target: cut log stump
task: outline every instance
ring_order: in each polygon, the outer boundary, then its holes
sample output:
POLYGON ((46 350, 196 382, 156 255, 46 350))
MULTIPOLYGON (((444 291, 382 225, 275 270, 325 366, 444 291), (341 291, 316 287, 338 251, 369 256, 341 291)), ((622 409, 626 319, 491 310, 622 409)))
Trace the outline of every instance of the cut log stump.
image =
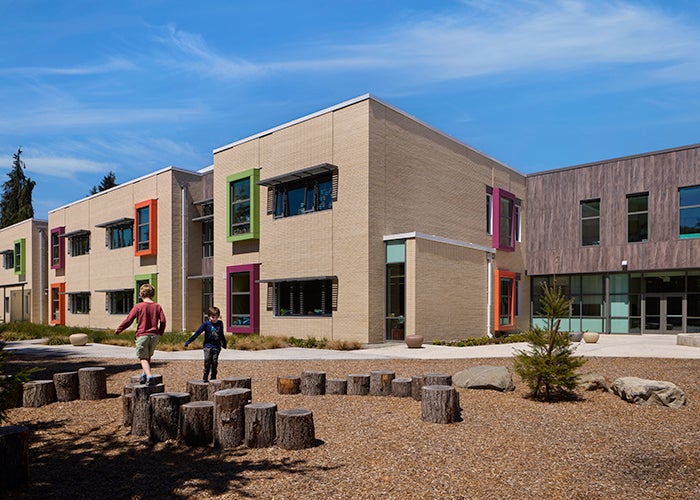
POLYGON ((187 381, 187 385, 186 390, 191 396, 191 402, 200 401, 209 401, 209 383, 202 380, 196 379, 187 381))
POLYGON ((348 374, 347 395, 368 395, 370 388, 370 374, 348 374))
POLYGON ((222 389, 223 389, 222 380, 218 379, 213 379, 208 381, 208 396, 207 400, 214 401, 214 393, 222 389))
POLYGON ((370 389, 369 394, 375 396, 391 396, 391 383, 395 376, 395 372, 387 370, 370 371, 370 389))
POLYGON ((221 389, 239 388, 252 389, 252 381, 251 377, 243 376, 233 376, 229 377, 222 378, 222 384, 221 389))
POLYGON ((143 384, 138 384, 133 387, 133 400, 132 419, 131 434, 137 436, 147 436, 149 431, 150 413, 150 398, 151 394, 160 393, 164 392, 164 385, 162 384, 151 386, 143 384))
POLYGON ((450 374, 442 373, 424 373, 424 385, 443 385, 452 386, 452 377, 450 374))
POLYGON ((247 404, 244 408, 245 432, 244 443, 249 448, 264 448, 273 446, 275 441, 276 433, 276 427, 275 427, 277 407, 276 403, 269 403, 262 402, 247 404))
POLYGON ((29 478, 29 439, 30 433, 29 428, 22 426, 6 426, 0 428, 0 465, 0 492, 8 492, 9 490, 27 483, 29 478))
MULTIPOLYGON (((161 374, 153 374, 152 372, 152 376, 156 384, 162 384, 163 382, 163 375, 161 374)), ((140 375, 135 375, 130 377, 130 383, 135 383, 135 384, 139 383, 140 375)))
POLYGON ((78 369, 79 385, 79 394, 81 400, 99 400, 107 397, 106 374, 105 368, 99 367, 87 367, 78 369))
POLYGON ((325 393, 332 395, 343 395, 347 393, 347 379, 327 379, 325 393))
POLYGON ((51 403, 56 402, 56 393, 53 380, 39 380, 37 381, 27 382, 23 384, 23 406, 28 407, 40 407, 51 403))
POLYGON ((391 381, 391 395, 398 397, 412 397, 412 378, 396 378, 391 381))
POLYGON ((419 401, 421 400, 422 392, 422 388, 425 384, 425 377, 422 375, 415 375, 411 377, 411 394, 414 400, 419 401))
POLYGON ((301 380, 299 376, 277 376, 277 388, 278 394, 298 394, 300 391, 300 384, 301 380))
POLYGON ((213 424, 214 402, 210 401, 195 401, 181 405, 180 409, 178 439, 184 443, 193 446, 209 446, 213 441, 213 424))
POLYGON ((162 442, 177 439, 178 435, 178 431, 180 407, 185 404, 190 402, 190 394, 185 392, 165 392, 161 393, 155 393, 151 395, 149 400, 150 408, 149 437, 152 442, 162 442))
POLYGON ((53 379, 56 395, 56 400, 59 402, 66 402, 76 400, 79 398, 79 386, 78 371, 72 372, 63 372, 54 374, 53 379))
POLYGON ((422 417, 423 421, 435 423, 446 424, 457 422, 460 418, 459 393, 452 386, 442 385, 429 385, 423 387, 421 403, 422 417))
POLYGON ((133 388, 140 384, 134 383, 129 383, 124 386, 122 394, 122 425, 126 427, 131 427, 133 419, 133 403, 134 399, 133 394, 133 388))
POLYGON ((276 415, 276 440, 279 447, 289 450, 295 450, 313 447, 315 443, 315 432, 314 428, 313 415, 310 410, 297 408, 298 409, 287 409, 278 411, 276 415))
POLYGON ((313 396, 316 395, 321 395, 325 394, 326 376, 326 372, 307 370, 302 372, 301 377, 301 394, 313 396))
POLYGON ((229 449, 234 448, 243 444, 245 435, 245 420, 244 407, 251 402, 251 389, 239 388, 219 390, 214 395, 214 445, 219 448, 224 449, 229 449))

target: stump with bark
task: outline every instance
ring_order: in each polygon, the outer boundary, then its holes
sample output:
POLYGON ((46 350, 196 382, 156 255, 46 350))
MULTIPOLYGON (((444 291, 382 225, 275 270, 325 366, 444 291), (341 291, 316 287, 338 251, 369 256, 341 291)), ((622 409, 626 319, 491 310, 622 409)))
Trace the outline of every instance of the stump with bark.
POLYGON ((150 407, 149 437, 152 442, 161 442, 178 438, 178 431, 180 407, 185 404, 190 402, 190 394, 183 392, 165 392, 152 394, 149 401, 150 407))
POLYGON ((442 373, 424 373, 424 385, 443 385, 452 386, 452 377, 450 374, 442 373))
POLYGON ((138 384, 133 387, 133 400, 132 419, 131 434, 137 436, 147 436, 149 431, 150 423, 150 395, 164 392, 164 384, 159 384, 153 386, 138 384))
POLYGON ((78 369, 79 385, 79 394, 81 400, 98 400, 106 398, 107 394, 106 377, 106 372, 105 368, 99 367, 87 367, 78 369))
POLYGON ((249 448, 263 448, 273 446, 276 438, 276 420, 277 404, 261 402, 247 404, 244 408, 245 432, 244 443, 249 448))
POLYGON ((252 381, 251 377, 243 376, 233 376, 229 377, 222 378, 222 384, 221 389, 239 388, 252 389, 252 381))
MULTIPOLYGON (((153 374, 152 372, 152 376, 156 384, 162 384, 163 382, 163 375, 161 374, 153 374)), ((140 375, 135 375, 130 377, 130 383, 139 383, 140 375)))
POLYGON ((195 401, 181 405, 180 409, 178 439, 182 442, 191 446, 209 446, 213 440, 213 424, 214 402, 210 401, 195 401))
POLYGON ((277 390, 278 394, 298 394, 300 391, 300 384, 301 380, 299 376, 277 376, 277 390))
POLYGON ((435 423, 446 424, 457 422, 460 418, 459 394, 453 386, 441 385, 429 385, 423 387, 421 403, 422 417, 423 421, 435 423))
POLYGON ((396 378, 391 381, 391 395, 398 397, 412 397, 412 378, 396 378))
POLYGON ((301 383, 300 387, 302 395, 308 395, 312 396, 325 394, 326 376, 325 372, 310 370, 302 371, 301 378, 301 383))
POLYGON ((391 396, 391 382, 395 377, 395 372, 387 370, 370 371, 370 389, 369 394, 375 396, 391 396))
POLYGON ((214 395, 214 445, 219 448, 224 449, 234 448, 243 444, 245 433, 245 421, 244 407, 251 402, 251 390, 243 388, 233 388, 218 391, 214 395))
POLYGON ((122 425, 126 427, 131 427, 132 423, 133 415, 133 403, 134 399, 133 394, 133 388, 140 384, 134 383, 129 383, 124 386, 122 394, 122 425))
POLYGON ((414 400, 419 401, 421 400, 422 388, 425 384, 425 377, 422 375, 415 375, 411 377, 411 394, 414 400))
POLYGON ((0 493, 9 491, 9 490, 27 483, 29 478, 29 440, 30 432, 28 428, 23 426, 8 426, 0 428, 0 470, 0 493))
POLYGON ((39 380, 37 381, 27 382, 23 384, 23 406, 28 407, 40 407, 51 403, 56 402, 56 393, 53 380, 39 380))
POLYGON ((370 374, 349 374, 347 380, 348 381, 347 388, 347 395, 368 395, 370 388, 370 374))
POLYGON ((208 396, 207 400, 214 401, 214 393, 224 388, 222 382, 222 380, 218 379, 213 379, 208 381, 208 396))
POLYGON ((276 439, 278 446, 284 449, 293 450, 308 448, 313 447, 315 443, 315 432, 312 411, 303 408, 281 410, 276 413, 276 439))
POLYGON ((191 396, 191 402, 200 401, 209 401, 209 383, 202 380, 188 380, 186 390, 191 396))
POLYGON ((79 384, 78 371, 72 372, 63 372, 54 374, 53 379, 56 395, 56 400, 59 402, 66 402, 76 400, 79 398, 79 384))
POLYGON ((347 393, 347 379, 327 379, 325 393, 332 395, 343 395, 347 393))

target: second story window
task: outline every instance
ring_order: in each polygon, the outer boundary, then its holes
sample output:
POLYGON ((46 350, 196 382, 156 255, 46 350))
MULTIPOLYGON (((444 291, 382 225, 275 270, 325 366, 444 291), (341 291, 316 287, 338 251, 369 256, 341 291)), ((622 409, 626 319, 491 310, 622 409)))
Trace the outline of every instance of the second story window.
POLYGON ((259 169, 251 169, 227 177, 228 190, 227 195, 227 240, 232 242, 242 240, 259 238, 259 187, 257 183, 259 176, 259 169))
POLYGON ((157 199, 151 199, 136 204, 134 208, 135 222, 135 255, 139 256, 156 255, 157 251, 157 199))
POLYGON ((213 220, 202 221, 202 258, 213 257, 214 235, 214 225, 213 220))
POLYGON ((700 185, 696 186, 679 188, 679 235, 681 239, 700 238, 700 185))
POLYGON ((14 269, 14 252, 11 250, 7 250, 3 252, 3 259, 4 269, 14 269))
POLYGON ((289 183, 275 188, 274 217, 285 217, 331 209, 332 207, 332 175, 328 175, 320 177, 305 179, 301 181, 289 183))
POLYGON ((515 251, 516 230, 515 226, 516 218, 516 199, 513 194, 499 188, 493 188, 491 198, 487 198, 487 203, 491 208, 492 215, 490 219, 492 222, 492 244, 494 248, 507 251, 515 251))
POLYGON ((581 242, 582 246, 596 246, 600 245, 600 199, 582 201, 580 205, 581 223, 581 242))
POLYGON ((627 195, 627 242, 646 242, 648 239, 648 193, 642 193, 644 194, 627 195))
POLYGON ((122 226, 114 226, 108 229, 109 235, 109 249, 115 249, 133 246, 133 226, 129 225, 129 226, 124 225, 122 226))
POLYGON ((51 254, 51 263, 50 265, 52 269, 63 268, 64 241, 61 236, 64 232, 64 227, 59 227, 51 230, 50 234, 51 242, 50 240, 51 254))
POLYGON ((70 252, 73 257, 77 256, 86 255, 89 253, 90 247, 90 237, 89 233, 78 235, 70 238, 70 252))

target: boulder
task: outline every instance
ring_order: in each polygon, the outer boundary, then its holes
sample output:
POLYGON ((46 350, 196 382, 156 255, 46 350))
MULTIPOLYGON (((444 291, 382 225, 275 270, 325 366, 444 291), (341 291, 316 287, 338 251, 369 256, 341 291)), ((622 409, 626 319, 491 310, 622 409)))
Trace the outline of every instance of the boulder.
POLYGON ((452 378, 453 384, 459 387, 475 389, 490 389, 504 392, 509 391, 513 391, 515 388, 510 371, 506 367, 500 366, 481 365, 466 369, 455 374, 452 378))
POLYGON ((624 400, 633 403, 641 405, 655 405, 668 406, 674 408, 682 407, 686 402, 686 398, 684 392, 674 384, 670 382, 641 379, 636 377, 623 377, 615 380, 611 387, 611 392, 617 395, 624 400))
POLYGON ((609 384, 607 380, 603 375, 596 373, 588 373, 579 377, 578 385, 585 391, 591 391, 600 390, 606 392, 610 390, 609 384))

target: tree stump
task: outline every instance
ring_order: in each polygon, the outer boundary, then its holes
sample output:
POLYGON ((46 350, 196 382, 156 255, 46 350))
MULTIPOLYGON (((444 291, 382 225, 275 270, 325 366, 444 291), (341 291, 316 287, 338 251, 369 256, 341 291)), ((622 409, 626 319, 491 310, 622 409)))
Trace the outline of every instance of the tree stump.
POLYGON ((226 377, 222 379, 222 384, 221 389, 240 388, 252 389, 252 382, 251 377, 241 376, 234 376, 230 377, 226 377))
POLYGON ((443 385, 429 385, 423 387, 421 403, 422 415, 423 421, 444 424, 452 423, 459 420, 460 407, 459 406, 459 394, 453 386, 443 385))
POLYGON ((368 395, 370 388, 370 374, 348 374, 347 395, 368 395))
POLYGON ((106 372, 105 368, 99 367, 87 367, 78 369, 79 385, 79 394, 81 400, 98 400, 106 398, 107 394, 106 377, 106 372))
POLYGON ((423 375, 415 375, 411 377, 411 394, 414 400, 419 401, 421 400, 422 388, 425 384, 425 379, 423 375))
POLYGON ((39 380, 37 381, 27 382, 23 384, 23 406, 28 407, 40 407, 51 403, 56 402, 56 393, 53 380, 39 380))
POLYGON ((208 382, 204 382, 203 380, 187 380, 187 386, 186 390, 191 396, 191 402, 200 401, 208 401, 209 399, 208 382))
POLYGON ((396 378, 391 381, 391 395, 398 397, 412 397, 412 378, 396 378))
POLYGON ((140 384, 134 383, 129 383, 124 386, 122 396, 122 425, 126 427, 131 427, 133 419, 133 403, 134 399, 133 394, 133 388, 140 384))
POLYGON ((244 407, 245 435, 244 439, 245 445, 249 448, 261 448, 270 447, 274 445, 276 434, 276 429, 275 425, 276 421, 275 417, 277 410, 277 405, 273 403, 250 403, 244 407))
POLYGON ((211 401, 214 401, 214 393, 222 389, 223 389, 222 381, 218 379, 213 379, 209 381, 208 390, 208 395, 207 399, 211 401))
POLYGON ((59 402, 66 402, 76 400, 79 398, 78 379, 78 371, 72 372, 54 373, 53 379, 56 395, 56 400, 59 402))
POLYGON ((243 388, 222 389, 214 394, 214 445, 219 448, 224 449, 229 449, 239 446, 243 443, 245 435, 245 420, 244 407, 251 402, 251 390, 243 388))
POLYGON ((164 385, 162 384, 151 386, 143 384, 136 384, 133 388, 132 394, 133 398, 132 419, 131 434, 137 436, 147 436, 149 431, 150 413, 150 398, 151 394, 160 393, 164 392, 164 385))
POLYGON ((300 377, 296 376, 277 376, 277 388, 278 394, 298 394, 300 391, 300 377))
POLYGON ((149 436, 151 441, 160 442, 178 438, 178 431, 180 407, 185 404, 190 402, 190 394, 185 392, 164 392, 162 393, 155 393, 151 395, 149 400, 150 410, 149 436))
POLYGON ((186 444, 193 446, 207 446, 211 444, 213 440, 213 424, 214 402, 210 401, 195 401, 181 405, 180 409, 178 439, 186 444))
MULTIPOLYGON (((163 378, 162 374, 152 374, 152 376, 157 386, 157 384, 159 384, 163 383, 163 378)), ((136 384, 140 383, 139 378, 140 380, 140 375, 135 375, 130 377, 130 382, 136 384)))
POLYGON ((29 478, 29 440, 30 432, 28 428, 23 426, 6 426, 0 428, 0 465, 0 492, 6 493, 11 489, 21 485, 27 483, 29 478))
POLYGON ((333 395, 343 395, 347 393, 347 379, 327 379, 326 384, 325 393, 333 395))
POLYGON ((312 411, 305 409, 287 409, 276 412, 276 438, 278 446, 284 449, 293 450, 309 448, 315 445, 315 434, 312 411))
POLYGON ((369 394, 375 396, 391 396, 391 383, 395 376, 395 372, 386 370, 370 371, 370 387, 369 394))
POLYGON ((307 370, 302 372, 301 377, 301 383, 300 387, 302 395, 308 395, 312 396, 325 394, 326 376, 326 372, 307 370))
POLYGON ((452 377, 450 374, 440 373, 424 373, 424 385, 443 385, 452 386, 452 377))

